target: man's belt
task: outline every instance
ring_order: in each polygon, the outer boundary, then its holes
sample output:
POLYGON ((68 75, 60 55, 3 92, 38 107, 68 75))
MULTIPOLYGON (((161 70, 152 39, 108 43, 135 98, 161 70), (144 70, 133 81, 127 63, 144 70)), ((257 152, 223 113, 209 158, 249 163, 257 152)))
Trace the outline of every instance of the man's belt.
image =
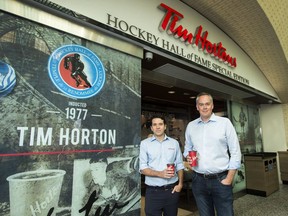
POLYGON ((154 186, 146 185, 147 188, 158 190, 169 190, 174 188, 178 183, 176 182, 174 183, 161 186, 154 186))
POLYGON ((206 179, 218 179, 216 178, 220 177, 224 175, 227 175, 228 173, 228 171, 227 170, 219 173, 214 173, 204 174, 195 172, 197 175, 202 177, 206 179))

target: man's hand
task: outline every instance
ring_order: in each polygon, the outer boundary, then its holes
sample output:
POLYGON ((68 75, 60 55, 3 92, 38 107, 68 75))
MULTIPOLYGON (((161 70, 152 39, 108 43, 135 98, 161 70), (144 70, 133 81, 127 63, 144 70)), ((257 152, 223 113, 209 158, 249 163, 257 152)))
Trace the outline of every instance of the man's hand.
POLYGON ((224 185, 230 185, 233 183, 227 178, 224 179, 220 182, 224 185))
POLYGON ((189 153, 186 157, 186 159, 190 166, 191 167, 190 163, 191 165, 192 163, 192 159, 189 155, 189 153))
POLYGON ((162 176, 160 177, 165 178, 170 178, 174 177, 175 173, 174 169, 170 167, 162 171, 162 176))
POLYGON ((222 184, 227 185, 232 185, 233 181, 235 175, 237 170, 229 170, 227 175, 226 178, 221 181, 222 184))
POLYGON ((172 193, 177 192, 181 192, 183 185, 181 184, 177 184, 179 185, 176 185, 173 189, 172 193))

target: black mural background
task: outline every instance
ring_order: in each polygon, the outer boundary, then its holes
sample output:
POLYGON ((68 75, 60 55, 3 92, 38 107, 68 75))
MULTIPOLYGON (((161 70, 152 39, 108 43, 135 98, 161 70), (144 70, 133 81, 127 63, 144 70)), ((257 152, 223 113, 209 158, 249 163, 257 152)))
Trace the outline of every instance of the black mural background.
MULTIPOLYGON (((85 215, 85 212, 79 213, 78 208, 73 210, 72 202, 79 206, 79 195, 76 190, 84 187, 88 180, 78 180, 83 170, 89 171, 89 161, 98 156, 99 152, 105 153, 109 163, 106 172, 98 175, 105 175, 115 169, 114 175, 107 174, 107 183, 115 182, 116 190, 106 192, 117 198, 98 204, 94 203, 89 215, 98 215, 94 213, 102 206, 101 213, 106 209, 107 215, 140 215, 140 175, 137 171, 137 160, 141 126, 140 122, 141 108, 140 92, 141 76, 141 63, 140 59, 78 37, 40 25, 6 13, 0 12, 0 60, 12 66, 16 73, 17 82, 13 91, 5 97, 0 98, 0 168, 1 172, 0 181, 0 215, 9 215, 10 210, 9 195, 9 185, 6 178, 13 174, 27 171, 51 169, 61 169, 66 171, 60 194, 59 209, 53 211, 60 215, 85 215), (54 50, 62 45, 80 45, 86 47, 97 55, 104 65, 106 73, 106 79, 103 89, 96 95, 87 99, 75 99, 67 97, 54 86, 49 77, 47 66, 49 57, 54 50), (99 143, 87 145, 77 144, 59 145, 59 132, 61 128, 75 128, 116 130, 116 143, 112 145, 107 144, 103 145, 99 143), (31 128, 43 128, 44 132, 49 128, 53 128, 52 145, 40 145, 34 140, 31 147, 31 128), (83 103, 88 111, 86 120, 68 119, 66 115, 66 109, 73 107, 70 102, 83 103), (24 139, 24 145, 19 147, 19 132, 16 127, 28 127, 27 133, 24 139), (131 174, 126 175, 127 169, 120 169, 115 165, 123 163, 128 162, 131 174), (128 203, 125 207, 121 207, 111 210, 116 203, 120 204, 128 203), (130 187, 128 195, 122 191, 130 187), (80 162, 85 163, 85 167, 78 166, 80 162), (124 178, 128 185, 123 186, 124 178), (96 117, 92 114, 96 114, 102 117, 96 117)), ((93 188, 85 196, 93 195, 93 188)))

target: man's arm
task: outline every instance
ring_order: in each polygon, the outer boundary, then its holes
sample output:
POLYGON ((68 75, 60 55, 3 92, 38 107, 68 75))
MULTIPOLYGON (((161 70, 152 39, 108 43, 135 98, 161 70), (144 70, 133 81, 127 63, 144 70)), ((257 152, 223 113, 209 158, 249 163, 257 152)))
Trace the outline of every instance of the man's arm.
POLYGON ((184 172, 182 168, 181 171, 180 169, 177 173, 178 177, 178 185, 175 186, 172 192, 172 193, 176 192, 180 192, 182 190, 184 178, 184 172))
POLYGON ((155 177, 166 178, 170 178, 174 176, 174 174, 168 173, 170 172, 166 169, 162 170, 163 171, 159 171, 153 170, 149 168, 144 168, 146 169, 141 170, 141 172, 143 175, 155 177))
POLYGON ((237 171, 236 169, 233 169, 229 170, 227 175, 226 178, 221 181, 222 184, 227 185, 231 185, 233 181, 235 175, 237 171))

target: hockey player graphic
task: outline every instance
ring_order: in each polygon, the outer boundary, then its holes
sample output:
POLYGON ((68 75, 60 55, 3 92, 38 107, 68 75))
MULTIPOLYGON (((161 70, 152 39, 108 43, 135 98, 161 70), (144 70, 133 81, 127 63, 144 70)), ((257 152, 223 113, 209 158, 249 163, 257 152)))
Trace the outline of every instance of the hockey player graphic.
POLYGON ((75 54, 67 56, 64 59, 64 68, 71 71, 71 77, 76 81, 76 85, 77 87, 80 86, 88 88, 92 87, 91 86, 90 82, 88 80, 87 76, 84 71, 84 64, 80 59, 80 55, 76 53, 75 54), (82 84, 82 81, 84 81, 84 84, 82 84))

